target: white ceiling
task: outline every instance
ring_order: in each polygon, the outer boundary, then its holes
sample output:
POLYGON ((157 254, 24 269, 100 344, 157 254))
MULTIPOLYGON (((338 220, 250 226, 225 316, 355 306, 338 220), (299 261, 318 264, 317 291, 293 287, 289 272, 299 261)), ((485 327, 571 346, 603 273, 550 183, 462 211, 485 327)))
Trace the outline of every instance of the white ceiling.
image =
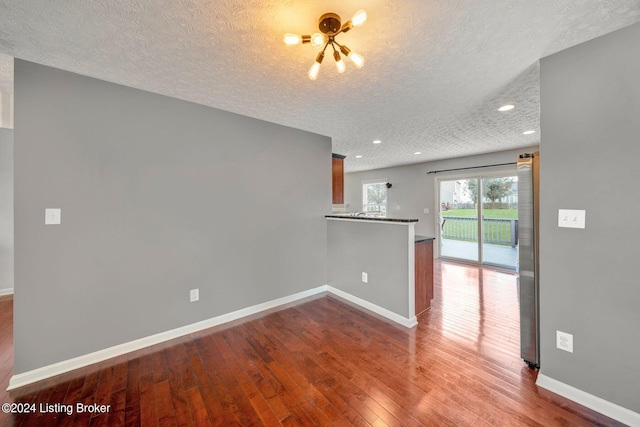
POLYGON ((64 1, 0 0, 0 55, 0 91, 12 92, 12 73, 10 57, 15 57, 329 136, 333 138, 333 151, 348 156, 345 165, 348 172, 531 146, 539 141, 539 89, 538 61, 541 57, 640 21, 640 0, 322 0, 68 0, 64 1), (368 10, 368 23, 336 39, 364 56, 367 64, 358 71, 348 60, 345 74, 336 74, 333 58, 327 54, 317 81, 310 81, 306 74, 318 51, 309 45, 285 46, 282 41, 283 32, 316 33, 318 16, 328 11, 338 13, 345 21, 360 8, 368 10), (495 110, 504 103, 516 103, 516 110, 503 114, 495 110), (521 135, 528 128, 538 131, 535 135, 521 135), (374 139, 383 140, 382 144, 372 145, 374 139))

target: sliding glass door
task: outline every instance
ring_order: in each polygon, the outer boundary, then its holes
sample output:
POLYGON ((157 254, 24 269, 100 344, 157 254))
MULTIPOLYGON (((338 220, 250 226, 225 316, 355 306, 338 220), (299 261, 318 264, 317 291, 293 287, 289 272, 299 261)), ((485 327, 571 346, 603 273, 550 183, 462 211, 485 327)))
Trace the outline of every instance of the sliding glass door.
POLYGON ((482 263, 515 269, 517 264, 518 223, 517 176, 509 176, 482 178, 482 192, 482 239, 481 243, 482 263))
POLYGON ((439 230, 440 256, 450 258, 515 269, 517 264, 518 223, 517 198, 517 176, 513 173, 439 180, 439 230))
POLYGON ((478 229, 477 219, 479 215, 478 206, 472 199, 470 189, 477 188, 478 182, 477 178, 469 179, 440 180, 440 254, 444 257, 479 262, 478 229))

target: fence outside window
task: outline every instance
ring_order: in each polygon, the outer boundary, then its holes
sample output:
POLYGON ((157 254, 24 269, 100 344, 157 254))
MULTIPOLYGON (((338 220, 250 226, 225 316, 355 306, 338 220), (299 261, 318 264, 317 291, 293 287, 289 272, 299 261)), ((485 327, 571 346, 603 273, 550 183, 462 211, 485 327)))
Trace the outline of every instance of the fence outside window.
MULTIPOLYGON (((518 242, 518 219, 492 218, 483 218, 484 242, 515 247, 518 242)), ((443 218, 442 233, 442 238, 445 239, 478 242, 478 229, 477 218, 468 217, 447 216, 443 218)))

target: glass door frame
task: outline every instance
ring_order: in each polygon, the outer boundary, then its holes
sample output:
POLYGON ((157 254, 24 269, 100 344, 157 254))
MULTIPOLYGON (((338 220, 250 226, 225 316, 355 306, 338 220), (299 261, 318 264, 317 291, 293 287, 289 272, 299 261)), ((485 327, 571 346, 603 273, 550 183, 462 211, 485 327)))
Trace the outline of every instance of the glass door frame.
POLYGON ((494 266, 500 268, 509 268, 501 265, 485 262, 483 256, 483 250, 484 230, 482 194, 483 194, 483 180, 493 178, 513 176, 517 176, 517 168, 514 163, 513 167, 492 168, 484 171, 478 172, 459 173, 451 172, 439 174, 434 178, 435 192, 437 199, 436 207, 437 213, 435 217, 436 238, 439 244, 435 245, 435 257, 479 265, 494 266), (478 238, 477 242, 478 248, 478 261, 444 256, 441 255, 442 235, 442 229, 440 224, 441 208, 441 181, 467 180, 470 179, 478 179, 478 189, 477 228, 478 238))

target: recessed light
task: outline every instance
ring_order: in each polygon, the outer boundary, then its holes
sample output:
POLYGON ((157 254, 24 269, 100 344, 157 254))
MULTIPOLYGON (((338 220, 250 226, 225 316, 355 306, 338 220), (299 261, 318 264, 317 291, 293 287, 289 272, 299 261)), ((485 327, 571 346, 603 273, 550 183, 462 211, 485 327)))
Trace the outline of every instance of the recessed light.
POLYGON ((419 155, 423 153, 421 152, 417 151, 419 152, 414 152, 414 155, 419 155))
POLYGON ((497 110, 501 112, 509 111, 515 108, 515 105, 511 104, 507 104, 507 105, 502 106, 497 110))
POLYGON ((379 144, 383 141, 379 140, 375 140, 374 139, 373 144, 379 144))
POLYGON ((526 130, 528 131, 524 131, 523 134, 524 135, 530 135, 535 133, 537 131, 533 130, 526 130))
POLYGON ((358 158, 362 158, 364 156, 360 155, 357 155, 354 157, 358 158))

